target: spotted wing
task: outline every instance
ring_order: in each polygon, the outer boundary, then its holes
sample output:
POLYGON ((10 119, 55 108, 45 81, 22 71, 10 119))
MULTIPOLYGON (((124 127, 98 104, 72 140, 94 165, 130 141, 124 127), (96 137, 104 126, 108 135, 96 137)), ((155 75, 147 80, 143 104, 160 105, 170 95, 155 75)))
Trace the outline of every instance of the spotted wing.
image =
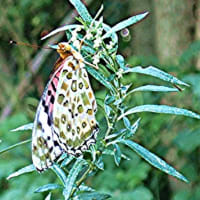
POLYGON ((62 152, 62 150, 59 144, 60 143, 58 135, 54 133, 54 132, 52 124, 53 123, 52 118, 53 108, 55 97, 56 91, 58 84, 60 73, 63 67, 63 65, 61 65, 55 72, 52 76, 47 85, 42 96, 38 106, 34 122, 33 132, 32 133, 32 158, 34 166, 35 166, 38 171, 42 171, 46 169, 51 166, 54 161, 62 152))
POLYGON ((84 63, 80 63, 72 55, 71 58, 65 61, 63 69, 61 73, 57 91, 55 101, 53 112, 53 116, 54 128, 55 132, 59 135, 60 140, 62 149, 68 153, 75 155, 80 155, 84 150, 88 149, 91 143, 95 143, 95 139, 98 128, 97 123, 95 117, 95 113, 97 109, 96 102, 92 89, 89 82, 87 71, 83 67, 79 67, 84 63))

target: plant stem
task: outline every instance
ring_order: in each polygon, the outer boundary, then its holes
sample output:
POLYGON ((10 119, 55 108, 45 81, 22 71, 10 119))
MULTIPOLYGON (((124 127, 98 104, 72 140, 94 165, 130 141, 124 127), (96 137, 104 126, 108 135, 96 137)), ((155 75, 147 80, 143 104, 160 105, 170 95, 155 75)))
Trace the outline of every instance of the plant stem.
POLYGON ((76 186, 78 187, 74 188, 73 189, 70 196, 71 198, 77 189, 81 184, 87 177, 87 176, 91 170, 92 168, 92 164, 90 164, 88 168, 82 176, 76 183, 76 186))

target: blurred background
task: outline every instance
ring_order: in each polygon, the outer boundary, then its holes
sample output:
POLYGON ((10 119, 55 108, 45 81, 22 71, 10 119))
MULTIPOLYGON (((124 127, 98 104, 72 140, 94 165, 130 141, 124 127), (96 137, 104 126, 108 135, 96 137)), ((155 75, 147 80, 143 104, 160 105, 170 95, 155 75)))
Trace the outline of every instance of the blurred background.
MULTIPOLYGON (((200 114, 200 59, 199 55, 200 47, 200 0, 167 0, 163 1, 155 0, 114 0, 95 1, 91 0, 84 1, 93 17, 103 2, 104 10, 103 14, 105 23, 112 25, 131 16, 148 10, 151 14, 143 21, 129 28, 127 36, 119 32, 119 53, 123 55, 131 66, 139 65, 144 66, 153 65, 176 76, 191 85, 182 92, 166 94, 156 93, 137 93, 128 99, 129 105, 154 104, 165 104, 190 109, 200 114)), ((36 108, 53 65, 58 57, 56 51, 24 46, 9 45, 9 39, 43 46, 67 39, 62 33, 45 41, 40 40, 42 35, 62 25, 74 23, 74 18, 77 14, 67 0, 33 0, 6 0, 1 2, 0 9, 0 120, 0 150, 8 146, 30 138, 32 132, 10 132, 9 130, 33 121, 36 108)), ((190 180, 189 184, 184 183, 159 171, 148 164, 131 151, 124 149, 125 153, 130 157, 130 161, 122 160, 120 167, 116 167, 111 157, 105 157, 105 171, 100 172, 86 182, 99 191, 107 192, 113 195, 113 199, 120 200, 200 200, 200 130, 199 121, 184 117, 146 113, 138 115, 142 118, 140 127, 133 139, 168 162, 182 173, 190 180)), ((0 155, 0 199, 8 200, 12 199, 19 200, 23 199, 30 200, 44 199, 45 195, 33 193, 36 188, 44 184, 58 181, 53 173, 49 170, 41 175, 36 172, 18 177, 7 182, 6 178, 9 174, 31 163, 31 149, 30 144, 26 144, 4 154, 0 155)), ((163 82, 146 76, 133 74, 123 78, 124 83, 133 83, 134 87, 145 84, 163 84, 163 82)), ((106 92, 101 85, 92 79, 92 84, 97 97, 102 98, 106 92)), ((59 193, 54 193, 56 199, 62 199, 59 193)))

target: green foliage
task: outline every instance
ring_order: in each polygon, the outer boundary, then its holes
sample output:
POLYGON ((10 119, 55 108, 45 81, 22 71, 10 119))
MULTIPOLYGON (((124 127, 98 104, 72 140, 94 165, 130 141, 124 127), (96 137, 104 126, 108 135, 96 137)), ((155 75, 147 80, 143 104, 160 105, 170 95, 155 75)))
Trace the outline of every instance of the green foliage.
MULTIPOLYGON (((136 132, 140 125, 142 133, 149 132, 160 132, 163 127, 162 116, 149 115, 152 122, 151 127, 142 129, 143 124, 147 124, 149 120, 142 115, 138 118, 139 112, 151 112, 172 114, 193 117, 199 119, 200 116, 191 111, 170 106, 149 104, 141 105, 144 104, 141 96, 134 99, 134 106, 129 103, 136 92, 179 92, 180 88, 174 88, 173 85, 188 86, 188 84, 165 72, 152 66, 144 68, 139 66, 135 67, 128 67, 122 55, 117 55, 118 39, 115 32, 137 22, 146 16, 147 13, 135 16, 123 21, 111 28, 100 20, 95 22, 90 15, 83 4, 79 1, 69 1, 75 6, 81 17, 77 21, 81 22, 85 30, 92 30, 95 38, 98 28, 102 28, 106 31, 104 38, 110 36, 110 40, 114 43, 112 49, 108 49, 104 40, 99 48, 93 48, 94 40, 85 40, 81 53, 86 57, 88 63, 93 63, 93 56, 99 53, 99 55, 104 62, 99 65, 99 71, 88 65, 87 70, 96 80, 106 88, 106 91, 95 94, 98 100, 99 110, 97 117, 101 128, 96 145, 91 147, 82 160, 68 155, 63 155, 51 169, 57 175, 58 179, 55 179, 55 175, 49 171, 37 176, 33 165, 30 165, 30 152, 25 161, 22 159, 5 160, 0 168, 6 170, 1 173, 1 177, 10 179, 13 178, 12 186, 13 190, 4 193, 1 198, 8 199, 13 199, 16 195, 19 199, 26 197, 26 199, 47 199, 62 198, 60 194, 66 199, 107 199, 111 196, 115 199, 153 199, 153 195, 149 188, 140 185, 148 177, 150 170, 149 165, 140 159, 133 151, 134 151, 152 165, 161 170, 184 181, 188 181, 185 177, 157 156, 135 142, 131 141, 133 137, 137 139, 136 132), (135 83, 137 79, 135 74, 142 74, 151 76, 162 80, 171 85, 169 86, 151 85, 149 84, 136 87, 135 83), (96 192, 93 188, 86 186, 87 180, 93 182, 88 184, 104 192, 96 192), (34 171, 34 175, 28 174, 15 178, 14 177, 34 171), (28 192, 26 190, 26 184, 32 185, 28 192), (31 198, 34 191, 38 194, 35 197, 31 198), (20 170, 21 165, 28 165, 20 170), (131 76, 131 84, 127 83, 131 76), (93 185, 94 175, 97 177, 93 185), (5 171, 9 168, 10 175, 5 171), (19 182, 23 184, 19 188, 19 182), (118 187, 123 191, 117 191, 118 187), (99 27, 95 25, 99 22, 99 27), (130 149, 125 148, 127 145, 130 149), (128 78, 123 78, 127 75, 128 78)), ((191 133, 187 132, 182 132, 173 142, 181 152, 189 153, 199 146, 198 137, 198 130, 191 133)), ((17 115, 4 122, 0 129, 3 133, 8 132, 8 127, 13 128, 28 122, 24 115, 17 115)), ((45 37, 45 38, 65 30, 69 40, 71 36, 71 33, 78 25, 67 25, 54 31, 45 37)), ((4 152, 22 144, 21 142, 16 145, 5 147, 16 142, 18 140, 5 137, 6 144, 1 152, 4 152)), ((198 173, 189 165, 182 170, 186 175, 193 180, 198 173), (193 170, 193 176, 189 173, 193 170)), ((185 191, 181 191, 173 197, 174 200, 190 198, 192 193, 185 191)), ((149 143, 150 146, 155 146, 159 139, 149 140, 151 135, 144 134, 144 144, 149 143)), ((31 130, 32 124, 28 124, 12 131, 31 130)), ((153 152, 159 152, 160 156, 165 156, 166 149, 157 149, 153 152)), ((144 93, 148 100, 153 102, 154 95, 144 93)), ((199 186, 194 189, 196 197, 198 196, 199 186)), ((186 77, 186 80, 193 80, 193 77, 186 77)), ((80 34, 79 38, 85 37, 80 34)), ((51 46, 53 49, 57 46, 51 46)), ((19 153, 19 149, 15 154, 19 153)))

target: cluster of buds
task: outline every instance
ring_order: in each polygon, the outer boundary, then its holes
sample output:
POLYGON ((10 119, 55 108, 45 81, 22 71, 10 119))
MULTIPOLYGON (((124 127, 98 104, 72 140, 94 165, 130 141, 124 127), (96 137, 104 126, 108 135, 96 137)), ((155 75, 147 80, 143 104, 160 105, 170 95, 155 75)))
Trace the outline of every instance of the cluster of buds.
POLYGON ((113 41, 110 41, 109 44, 106 45, 106 48, 109 50, 113 48, 115 44, 114 43, 113 41))
POLYGON ((94 41, 94 46, 92 47, 96 48, 100 47, 102 43, 102 38, 101 37, 97 37, 94 41))
POLYGON ((97 54, 93 56, 93 64, 96 65, 100 62, 100 58, 99 54, 97 54))
MULTIPOLYGON (((92 55, 92 63, 94 66, 94 67, 98 68, 98 63, 99 65, 101 55, 105 52, 105 51, 110 50, 114 47, 115 43, 112 41, 111 41, 107 44, 103 45, 103 17, 102 17, 97 21, 93 21, 86 31, 85 29, 86 33, 81 40, 77 32, 81 32, 80 31, 85 28, 82 26, 78 26, 73 30, 71 32, 72 37, 71 35, 70 41, 74 47, 78 49, 78 50, 82 50, 81 49, 82 44, 84 44, 84 40, 92 41, 93 42, 93 46, 91 46, 95 49, 96 53, 92 55)), ((119 72, 118 77, 122 77, 121 72, 119 72)))
POLYGON ((80 49, 80 41, 78 39, 78 32, 80 32, 82 28, 83 27, 79 26, 71 32, 72 36, 70 40, 73 44, 73 46, 77 48, 78 49, 80 49))
POLYGON ((123 73, 124 72, 122 68, 121 67, 117 73, 116 71, 116 76, 117 74, 118 79, 122 77, 123 73))

